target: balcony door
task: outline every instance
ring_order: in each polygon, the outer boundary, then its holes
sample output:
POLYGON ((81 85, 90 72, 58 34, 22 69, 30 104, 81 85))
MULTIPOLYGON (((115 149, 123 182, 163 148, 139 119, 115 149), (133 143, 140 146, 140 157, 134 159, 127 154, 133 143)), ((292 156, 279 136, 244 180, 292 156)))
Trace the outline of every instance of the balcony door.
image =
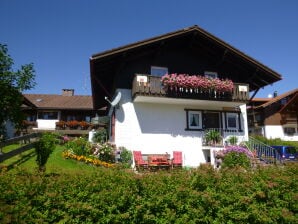
POLYGON ((220 121, 220 113, 218 112, 207 112, 203 113, 203 129, 217 129, 221 128, 220 121))

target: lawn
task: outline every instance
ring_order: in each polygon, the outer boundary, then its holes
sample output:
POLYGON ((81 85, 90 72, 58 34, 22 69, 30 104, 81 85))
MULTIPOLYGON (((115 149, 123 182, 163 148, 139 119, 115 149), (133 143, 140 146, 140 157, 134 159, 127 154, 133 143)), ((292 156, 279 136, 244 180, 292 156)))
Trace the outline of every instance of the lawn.
MULTIPOLYGON (((96 167, 80 162, 74 160, 68 159, 63 159, 62 154, 65 146, 57 145, 54 151, 50 156, 48 161, 46 165, 46 173, 73 173, 85 171, 95 171, 96 167)), ((13 157, 1 163, 0 164, 0 168, 4 166, 8 168, 8 170, 12 172, 17 169, 18 170, 23 169, 30 172, 33 172, 37 170, 36 157, 35 148, 27 151, 13 157)), ((4 148, 3 152, 7 152, 17 148, 20 145, 16 144, 4 148)))

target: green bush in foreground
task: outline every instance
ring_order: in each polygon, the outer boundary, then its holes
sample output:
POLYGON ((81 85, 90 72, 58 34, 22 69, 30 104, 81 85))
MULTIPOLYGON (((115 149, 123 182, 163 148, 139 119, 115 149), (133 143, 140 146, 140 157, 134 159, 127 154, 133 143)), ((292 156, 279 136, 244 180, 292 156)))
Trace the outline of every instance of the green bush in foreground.
POLYGON ((35 144, 35 148, 37 156, 36 161, 39 168, 39 171, 45 171, 46 167, 45 168, 48 159, 50 155, 53 151, 55 148, 57 141, 57 137, 55 134, 51 133, 43 133, 41 137, 35 144))
POLYGON ((298 196, 297 192, 298 186, 297 180, 298 164, 291 164, 283 167, 272 167, 249 171, 241 169, 222 169, 218 171, 209 166, 202 166, 195 170, 187 171, 163 172, 144 174, 136 174, 126 171, 101 168, 97 169, 93 172, 80 172, 72 175, 68 174, 57 174, 37 175, 23 171, 17 173, 5 172, 0 175, 0 223, 251 223, 297 223, 298 217, 298 196))

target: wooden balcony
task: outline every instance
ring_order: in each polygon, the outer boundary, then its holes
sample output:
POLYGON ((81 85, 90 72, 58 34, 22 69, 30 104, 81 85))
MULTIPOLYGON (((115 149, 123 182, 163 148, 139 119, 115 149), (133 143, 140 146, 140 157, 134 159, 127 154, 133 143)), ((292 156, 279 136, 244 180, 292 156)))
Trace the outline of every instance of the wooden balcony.
POLYGON ((159 77, 148 75, 136 75, 133 81, 132 88, 132 95, 133 99, 138 96, 163 97, 177 98, 194 99, 201 100, 224 101, 245 102, 249 100, 249 88, 248 84, 234 83, 233 93, 217 93, 214 91, 208 90, 210 91, 203 91, 198 89, 180 88, 176 90, 165 90, 161 82, 161 78, 159 77))
POLYGON ((297 112, 295 113, 281 113, 281 124, 298 124, 298 116, 297 112))

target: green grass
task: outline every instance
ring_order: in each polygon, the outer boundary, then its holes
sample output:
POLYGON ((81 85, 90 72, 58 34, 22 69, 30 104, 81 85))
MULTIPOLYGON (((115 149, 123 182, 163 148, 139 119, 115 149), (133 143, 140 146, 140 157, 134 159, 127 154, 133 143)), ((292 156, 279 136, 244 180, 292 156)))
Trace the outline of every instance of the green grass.
MULTIPOLYGON (((69 159, 63 159, 62 154, 65 146, 57 145, 54 151, 50 156, 48 161, 46 165, 46 173, 75 173, 85 171, 89 172, 90 171, 96 171, 97 167, 92 166, 84 163, 69 159)), ((8 168, 9 172, 13 172, 17 170, 25 170, 29 172, 36 172, 37 170, 36 157, 35 148, 27 151, 13 157, 1 163, 0 164, 0 168, 4 166, 8 168)), ((11 149, 18 148, 13 145, 12 144, 11 149)), ((7 151, 10 149, 6 149, 6 153, 7 151)))
POLYGON ((2 148, 2 152, 5 153, 9 152, 20 147, 22 145, 20 144, 11 144, 13 145, 9 145, 2 148))

